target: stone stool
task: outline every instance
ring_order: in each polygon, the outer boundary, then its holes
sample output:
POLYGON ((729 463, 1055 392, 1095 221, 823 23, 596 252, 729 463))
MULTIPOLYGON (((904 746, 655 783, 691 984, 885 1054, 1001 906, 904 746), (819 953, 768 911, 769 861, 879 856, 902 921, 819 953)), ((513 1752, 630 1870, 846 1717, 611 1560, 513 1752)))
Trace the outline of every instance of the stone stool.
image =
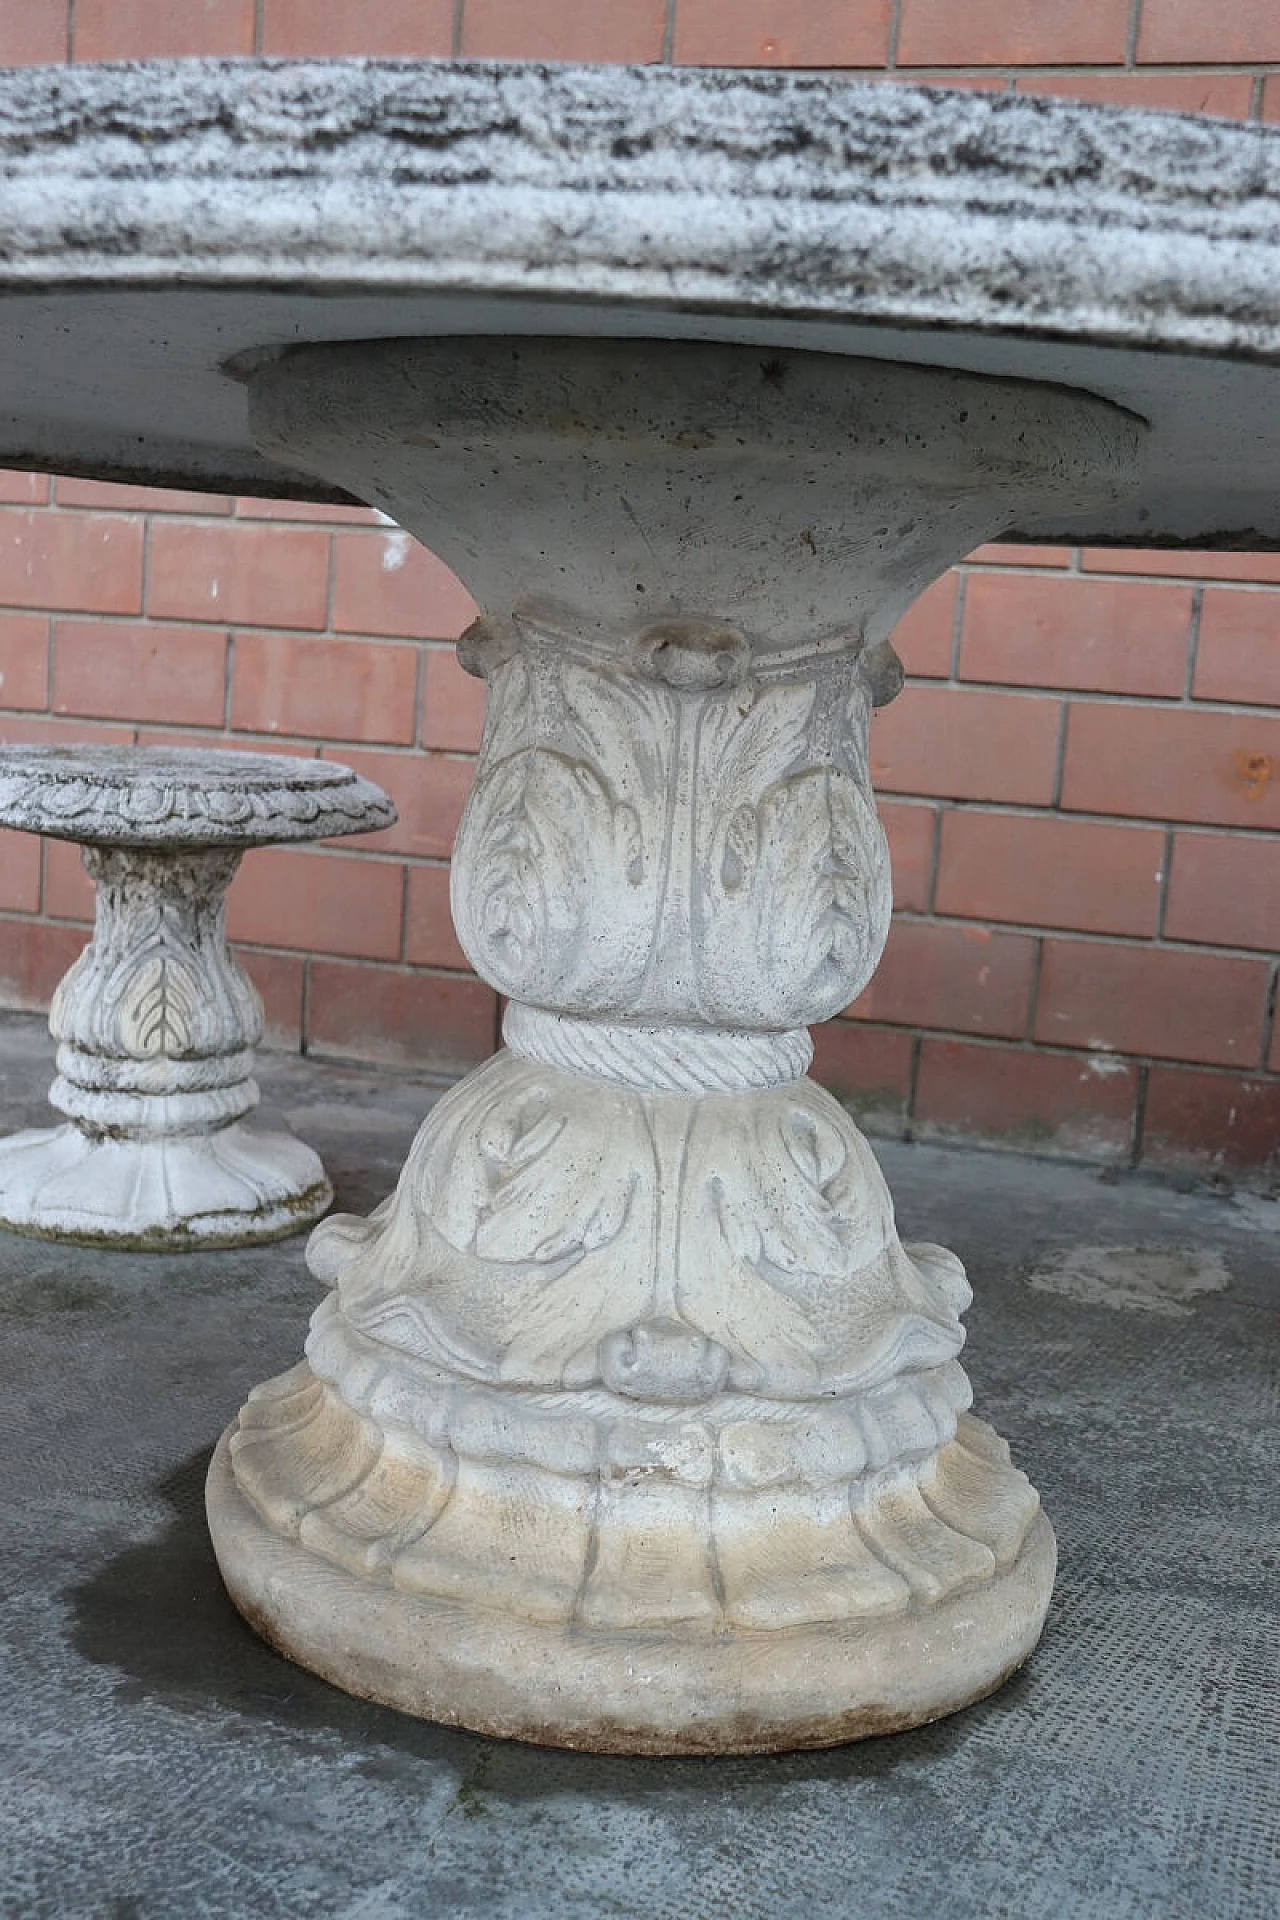
POLYGON ((55 992, 48 1022, 59 1049, 50 1102, 68 1121, 58 1128, 25 1130, 0 1143, 0 1225, 44 1237, 156 1250, 253 1243, 295 1232, 324 1213, 333 1195, 318 1155, 290 1134, 245 1125, 260 1096, 251 1069, 263 1022, 260 995, 226 945, 223 898, 244 851, 252 847, 367 831, 391 824, 396 813, 385 793, 344 766, 318 760, 218 751, 136 747, 0 748, 0 824, 78 843, 97 890, 94 936, 55 992))

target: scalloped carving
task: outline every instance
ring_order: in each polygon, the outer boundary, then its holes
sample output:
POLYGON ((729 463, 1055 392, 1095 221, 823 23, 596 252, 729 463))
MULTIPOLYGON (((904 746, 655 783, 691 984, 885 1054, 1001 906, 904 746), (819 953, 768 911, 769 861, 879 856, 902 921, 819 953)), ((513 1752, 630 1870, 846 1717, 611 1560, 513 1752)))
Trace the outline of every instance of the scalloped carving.
POLYGON ((337 762, 215 750, 102 746, 0 747, 0 824, 55 837, 113 846, 244 847, 370 831, 395 823, 395 809, 383 791, 337 762))
POLYGON ((567 1477, 541 1466, 468 1453, 454 1438, 432 1446, 409 1428, 356 1413, 341 1394, 303 1367, 266 1384, 246 1407, 230 1442, 236 1480, 262 1517, 327 1560, 406 1590, 490 1606, 495 1557, 504 1563, 503 1607, 528 1621, 606 1629, 705 1634, 895 1617, 982 1584, 1012 1565, 1039 1512, 1039 1498, 988 1427, 964 1416, 954 1436, 924 1460, 871 1477, 774 1488, 766 1501, 708 1469, 686 1474, 673 1482, 656 1452, 647 1466, 609 1445, 594 1470, 567 1477))
POLYGON ((645 1348, 646 1397, 681 1402, 706 1399, 703 1377, 720 1379, 729 1393, 808 1401, 877 1387, 896 1376, 945 1366, 962 1347, 959 1313, 970 1297, 959 1262, 940 1248, 908 1254, 897 1239, 890 1196, 867 1144, 837 1104, 809 1079, 755 1095, 657 1096, 609 1088, 502 1053, 442 1099, 414 1144, 394 1200, 368 1223, 337 1215, 314 1233, 308 1257, 318 1276, 337 1279, 343 1317, 356 1330, 470 1379, 541 1391, 618 1387, 618 1341, 645 1348))
POLYGON ((885 1184, 863 1139, 830 1097, 806 1080, 747 1095, 648 1095, 599 1085, 504 1052, 443 1099, 420 1133, 396 1193, 367 1223, 337 1215, 313 1233, 309 1263, 338 1288, 315 1318, 306 1365, 254 1394, 233 1444, 236 1479, 266 1521, 342 1565, 420 1592, 478 1601, 497 1542, 523 1540, 502 1604, 534 1621, 706 1631, 881 1615, 939 1599, 1011 1565, 1039 1505, 996 1441, 967 1422, 959 1315, 970 1295, 960 1263, 941 1248, 900 1244, 885 1184))

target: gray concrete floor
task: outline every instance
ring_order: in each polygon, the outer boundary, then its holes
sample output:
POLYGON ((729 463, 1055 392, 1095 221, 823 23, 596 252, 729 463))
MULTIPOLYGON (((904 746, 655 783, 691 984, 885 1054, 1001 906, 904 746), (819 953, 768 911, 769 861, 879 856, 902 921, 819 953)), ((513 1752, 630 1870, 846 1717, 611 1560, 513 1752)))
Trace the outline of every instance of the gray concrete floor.
MULTIPOLYGON (((89 1253, 0 1234, 1 1496, 0 1912, 17 1916, 327 1916, 693 1920, 916 1916, 936 1920, 1274 1916, 1280 1912, 1280 1510, 1276 1432, 1280 1393, 1280 1205, 993 1155, 892 1145, 880 1149, 906 1233, 944 1239, 967 1261, 975 1288, 968 1357, 979 1411, 995 1421, 1039 1486, 1061 1542, 1059 1585, 1041 1650, 998 1696, 932 1728, 829 1752, 735 1761, 626 1761, 535 1750, 438 1728, 351 1700, 274 1655, 245 1628, 224 1597, 204 1529, 201 1488, 211 1445, 252 1384, 294 1362, 316 1293, 297 1240, 239 1253, 173 1257, 89 1253)), ((277 1058, 264 1062, 264 1094, 327 1157, 342 1207, 365 1210, 388 1188, 432 1090, 407 1080, 277 1058)), ((39 1120, 51 1049, 37 1022, 0 1019, 0 1124, 39 1120)))

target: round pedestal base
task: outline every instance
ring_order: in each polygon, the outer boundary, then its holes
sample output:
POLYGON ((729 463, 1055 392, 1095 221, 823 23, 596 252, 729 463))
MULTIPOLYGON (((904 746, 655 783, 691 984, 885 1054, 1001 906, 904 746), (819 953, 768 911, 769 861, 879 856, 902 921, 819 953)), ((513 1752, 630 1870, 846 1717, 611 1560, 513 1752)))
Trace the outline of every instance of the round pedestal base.
POLYGON ((272 1531, 238 1488, 228 1448, 233 1426, 218 1443, 207 1482, 208 1517, 219 1565, 232 1600, 254 1629, 285 1655, 349 1692, 421 1717, 493 1735, 586 1751, 657 1755, 754 1753, 829 1746, 930 1722, 986 1696, 1026 1660, 1039 1638, 1053 1585, 1057 1547, 1045 1516, 1037 1515, 1012 1566, 995 1578, 892 1619, 731 1634, 642 1633, 541 1625, 493 1609, 405 1592, 349 1572, 272 1531))
POLYGON ((332 1201, 332 1192, 317 1154, 290 1134, 257 1130, 239 1122, 215 1132, 140 1140, 90 1136, 71 1123, 57 1128, 24 1131, 0 1141, 0 1226, 32 1236, 119 1248, 161 1251, 261 1243, 294 1233, 320 1219, 332 1201))

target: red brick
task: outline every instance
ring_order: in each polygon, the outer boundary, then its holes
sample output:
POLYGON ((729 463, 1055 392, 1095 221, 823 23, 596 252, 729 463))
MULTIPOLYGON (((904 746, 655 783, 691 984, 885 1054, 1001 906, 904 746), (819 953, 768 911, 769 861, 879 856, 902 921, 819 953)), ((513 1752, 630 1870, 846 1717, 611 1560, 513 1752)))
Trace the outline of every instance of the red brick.
POLYGON ((289 521, 306 524, 313 523, 352 525, 373 527, 380 524, 374 509, 352 504, 323 503, 238 496, 233 505, 238 518, 246 520, 289 521))
POLYGON ((0 469, 0 503, 27 505, 37 505, 46 503, 50 497, 51 485, 49 476, 45 474, 9 469, 0 469))
POLYGON ((1157 1065, 1150 1071, 1141 1156, 1146 1164, 1187 1166, 1198 1170, 1276 1168, 1280 1163, 1280 1080, 1259 1080, 1226 1073, 1187 1070, 1157 1065))
POLYGON ((429 648, 424 651, 421 723, 421 740, 424 747, 474 753, 479 745, 485 710, 485 683, 461 669, 453 648, 429 648))
POLYGON ((428 858, 449 858, 460 819, 475 774, 474 762, 435 754, 385 753, 343 748, 343 761, 384 788, 395 803, 399 816, 395 826, 361 838, 361 847, 428 858))
POLYGON ((1108 1161, 1125 1160, 1131 1151, 1137 1091, 1137 1070, 1133 1065, 1112 1059, 927 1038, 922 1040, 913 1121, 921 1136, 979 1137, 1019 1150, 1037 1153, 1056 1152, 1108 1161))
POLYGON ((1280 706, 1280 594, 1209 587, 1204 593, 1192 694, 1197 698, 1275 706, 1280 706))
POLYGON ((456 938, 450 908, 448 867, 423 865, 410 868, 406 909, 405 958, 410 964, 469 972, 471 965, 456 938))
POLYGON ((49 622, 46 617, 0 611, 0 708, 44 709, 48 698, 48 656, 49 622))
POLYGON ((62 514, 55 511, 0 508, 0 602, 11 605, 128 614, 141 610, 143 537, 142 522, 112 515, 62 514))
POLYGON ((1187 708, 1147 708, 1114 703, 1074 704, 1069 712, 1062 801, 1065 809, 1261 829, 1280 829, 1280 715, 1240 715, 1187 708))
POLYGON ((895 919, 883 959, 871 983, 847 1013, 849 1019, 1021 1038, 1026 1031, 1035 946, 1030 937, 932 922, 895 919))
POLYGON ((1096 824, 1054 816, 983 813, 965 810, 944 814, 934 909, 942 914, 1085 931, 1151 936, 1156 933, 1165 836, 1159 829, 1096 824))
POLYGON ((883 74, 867 74, 861 77, 871 80, 878 80, 896 84, 927 85, 952 90, 1002 92, 1011 90, 1011 83, 1005 76, 997 74, 962 74, 945 70, 935 71, 913 68, 903 71, 896 70, 883 74))
POLYGON ((80 848, 72 842, 50 839, 44 844, 43 912, 52 919, 91 923, 94 917, 94 886, 84 866, 80 848))
POLYGON ((1211 945, 1256 948, 1263 951, 1280 951, 1280 838, 1242 837, 1181 832, 1175 835, 1164 931, 1168 937, 1211 945))
POLYGON ((397 1065, 411 1065, 443 1073, 459 1072, 489 1057, 497 1043, 497 995, 477 979, 396 969, 345 965, 325 959, 311 962, 308 1001, 307 1044, 311 1051, 351 1058, 380 1060, 397 1065))
POLYGON ((0 828, 0 909, 35 914, 41 910, 41 843, 38 835, 0 828))
POLYGON ((1273 1020, 1272 1040, 1267 1062, 1268 1072, 1280 1074, 1280 1018, 1273 1020))
POLYGON ((1252 74, 1224 73, 1175 74, 1159 72, 1130 72, 1115 74, 1045 74, 1018 77, 1016 91, 1133 108, 1162 109, 1200 113, 1232 118, 1247 118, 1251 109, 1253 78, 1252 74))
POLYGON ((878 809, 889 841, 892 870, 894 903, 897 908, 912 912, 927 912, 929 908, 936 812, 932 807, 903 803, 886 802, 878 809))
POLYGON ((1080 562, 1086 571, 1126 575, 1141 574, 1156 576, 1269 583, 1280 583, 1280 554, 1262 553, 1218 552, 1185 549, 1173 551, 1135 549, 1085 548, 1080 562))
POLYGON ((1224 6, 1206 6, 1203 0, 1143 0, 1136 54, 1140 63, 1199 64, 1230 64, 1280 60, 1280 15, 1273 0, 1232 0, 1224 6))
POLYGON ((297 1050, 302 1039, 305 962, 294 956, 237 947, 237 958, 248 974, 263 1001, 264 1043, 269 1048, 297 1050))
POLYGON ((42 714, 17 715, 0 713, 0 745, 109 745, 132 744, 135 730, 130 726, 74 719, 64 719, 42 714))
POLYGON ((88 508, 105 511, 177 513, 191 515, 227 516, 233 506, 229 497, 219 494, 103 482, 59 476, 56 482, 55 497, 59 507, 88 508))
POLYGON ((911 1080, 912 1034, 899 1029, 881 1028, 841 1019, 822 1023, 813 1029, 815 1053, 811 1075, 830 1091, 867 1127, 880 1131, 900 1131, 906 1119, 911 1080))
POLYGON ((325 625, 329 536, 319 530, 271 526, 251 526, 236 522, 206 525, 162 520, 152 526, 149 555, 148 612, 161 617, 264 626, 321 628, 325 625))
POLYGON ((658 60, 662 52, 666 11, 665 0, 612 0, 605 6, 598 0, 466 0, 462 23, 461 53, 467 57, 524 58, 552 61, 649 62, 658 60))
POLYGON ((801 8, 791 0, 738 0, 730 6, 722 0, 680 0, 676 10, 673 58, 678 63, 694 65, 733 65, 779 67, 880 67, 886 59, 891 8, 887 0, 810 0, 801 8))
POLYGON ((0 1007, 46 1011, 54 990, 84 948, 87 939, 82 928, 53 925, 36 919, 6 918, 0 922, 0 1007))
POLYGON ((308 745, 301 746, 290 743, 281 743, 270 738, 249 740, 221 735, 211 740, 208 732, 161 726, 139 726, 135 731, 135 743, 140 746, 239 752, 265 753, 292 760, 317 758, 316 750, 308 745))
POLYGON ((54 621, 52 703, 54 712, 133 721, 220 727, 223 721, 228 636, 220 629, 135 623, 54 621))
POLYGON ((1131 0, 1021 0, 919 0, 902 0, 897 56, 899 66, 931 65, 988 66, 1055 64, 1118 64, 1124 61, 1131 0))
POLYGON ((334 627, 343 632, 454 639, 475 619, 477 610, 468 592, 444 564, 400 529, 381 529, 371 532, 336 533, 334 537, 334 627))
POLYGON ((161 7, 152 0, 76 0, 73 22, 73 56, 79 62, 127 59, 252 53, 253 47, 255 0, 165 0, 161 7))
POLYGON ((404 870, 396 863, 333 853, 274 847, 248 854, 228 894, 227 925, 230 938, 252 944, 357 957, 395 959, 400 953, 404 870))
POLYGON ((1002 566, 1022 568, 1041 568, 1064 569, 1070 565, 1074 549, 1066 546, 1008 542, 992 542, 975 549, 963 564, 967 566, 1002 566))
POLYGON ((914 685, 875 717, 871 731, 871 772, 878 788, 908 794, 1038 805, 1053 803, 1061 709, 1056 698, 914 685))
POLYGON ((238 633, 234 643, 230 723, 233 729, 267 734, 281 733, 319 740, 355 740, 413 744, 417 682, 417 649, 409 645, 286 634, 238 633))
POLYGON ((995 683, 1164 696, 1180 696, 1185 682, 1193 593, 1187 586, 1087 580, 1079 576, 996 572, 970 575, 966 588, 960 659, 961 678, 995 683))
POLYGON ((899 620, 890 637, 909 675, 946 679, 950 675, 957 592, 957 576, 949 573, 925 591, 899 620))
POLYGON ((365 0, 293 0, 262 0, 261 52, 271 55, 441 56, 451 52, 455 0, 381 0, 375 9, 365 0))
POLYGON ((68 0, 11 0, 0 12, 0 65, 16 65, 62 62, 67 56, 68 21, 68 0))
POLYGON ((1269 969, 1263 962, 1142 945, 1124 946, 1092 941, 1061 941, 1045 940, 1034 1038, 1058 1045, 1211 1064, 1255 1065, 1259 1051, 1269 969))
POLYGON ((1266 80, 1263 96, 1261 118, 1268 123, 1280 120, 1280 75, 1272 74, 1266 80))

